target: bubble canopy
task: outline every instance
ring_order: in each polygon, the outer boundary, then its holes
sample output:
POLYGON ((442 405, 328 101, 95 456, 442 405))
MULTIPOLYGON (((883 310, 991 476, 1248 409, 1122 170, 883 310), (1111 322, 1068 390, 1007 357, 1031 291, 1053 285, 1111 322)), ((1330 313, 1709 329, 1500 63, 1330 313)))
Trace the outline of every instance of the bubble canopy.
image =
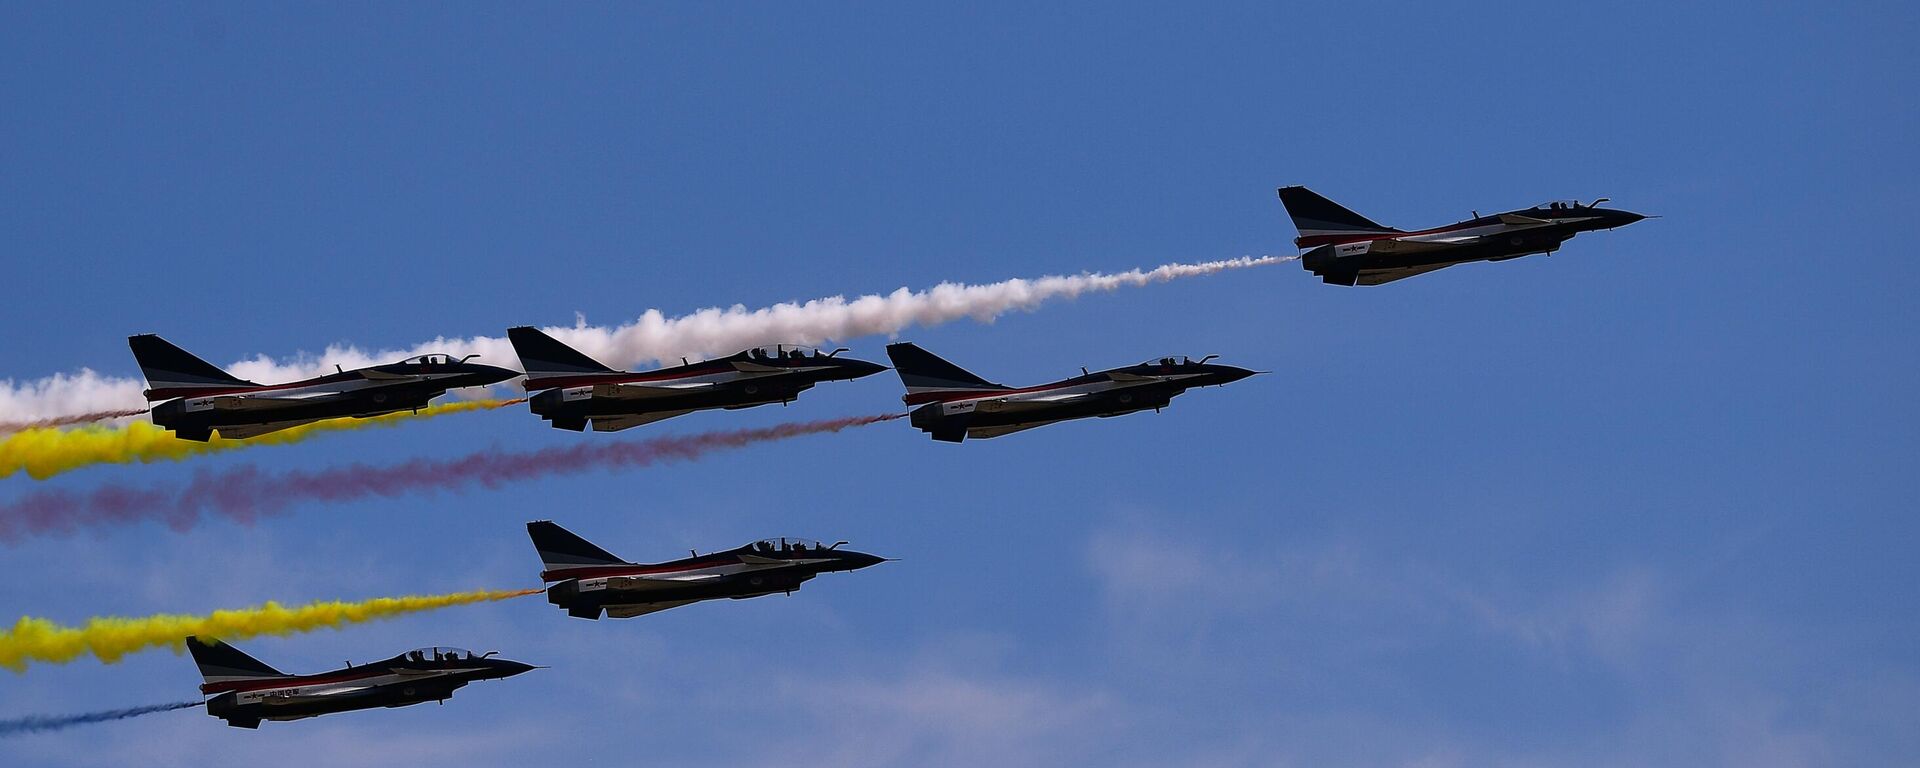
POLYGON ((432 353, 414 356, 402 361, 403 364, 441 365, 464 361, 464 358, 456 358, 449 354, 439 353, 432 353))
POLYGON ((816 540, 788 537, 765 539, 753 543, 750 547, 754 550, 760 552, 779 552, 821 550, 826 550, 831 548, 816 540))
POLYGON ((1196 360, 1188 356, 1165 356, 1142 362, 1142 366, 1190 366, 1202 364, 1212 357, 1196 360))
POLYGON ((744 354, 753 359, 810 358, 830 357, 832 355, 812 346, 789 344, 776 344, 757 347, 747 350, 744 354))
POLYGON ((421 647, 402 654, 402 658, 414 661, 428 661, 481 658, 470 650, 452 647, 421 647))

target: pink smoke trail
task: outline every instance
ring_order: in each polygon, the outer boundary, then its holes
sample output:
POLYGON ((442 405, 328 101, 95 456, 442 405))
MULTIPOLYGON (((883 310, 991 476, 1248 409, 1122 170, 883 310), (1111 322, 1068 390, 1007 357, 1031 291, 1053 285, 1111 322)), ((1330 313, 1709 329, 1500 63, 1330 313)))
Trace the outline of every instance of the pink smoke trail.
POLYGON ((149 409, 110 410, 47 418, 29 421, 11 422, 0 422, 0 433, 17 432, 32 429, 70 426, 117 418, 133 416, 147 413, 149 409))
POLYGON ((203 515, 212 514, 247 523, 304 501, 334 502, 481 487, 492 488, 545 476, 571 474, 602 468, 646 467, 663 462, 696 460, 710 452, 809 435, 827 433, 902 418, 903 414, 884 414, 610 443, 590 443, 520 452, 489 449, 453 459, 413 459, 390 467, 355 464, 331 469, 270 474, 250 465, 218 471, 200 471, 185 489, 141 488, 109 483, 84 494, 55 489, 28 494, 0 507, 0 541, 14 542, 25 536, 70 532, 81 527, 158 521, 179 532, 192 528, 203 515))

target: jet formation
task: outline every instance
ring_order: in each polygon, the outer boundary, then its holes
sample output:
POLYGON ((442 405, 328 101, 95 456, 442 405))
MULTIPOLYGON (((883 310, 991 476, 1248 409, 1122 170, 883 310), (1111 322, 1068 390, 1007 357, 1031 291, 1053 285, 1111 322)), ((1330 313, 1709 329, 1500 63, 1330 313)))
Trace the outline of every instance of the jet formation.
MULTIPOLYGON (((556 429, 613 432, 707 409, 738 409, 791 401, 818 383, 863 378, 887 367, 795 344, 759 347, 716 359, 640 372, 615 370, 531 326, 509 328, 508 335, 525 371, 529 408, 556 429)), ((493 385, 524 374, 438 353, 276 385, 244 381, 158 337, 147 333, 128 340, 144 374, 154 422, 186 440, 242 439, 328 418, 373 416, 420 408, 450 389, 493 385)), ((578 619, 630 618, 703 601, 790 594, 820 574, 865 569, 887 558, 804 539, 772 538, 723 551, 655 563, 628 562, 548 520, 527 523, 549 602, 578 619)), ((885 349, 904 386, 911 424, 940 442, 990 438, 1069 420, 1161 410, 1190 388, 1231 384, 1260 372, 1186 357, 1165 357, 1032 386, 1014 387, 991 382, 911 343, 893 343, 885 349)), ((1331 284, 1378 285, 1459 264, 1553 252, 1578 233, 1624 226, 1649 217, 1592 203, 1555 202, 1414 232, 1385 227, 1299 185, 1278 192, 1297 229, 1304 268, 1331 284)), ((535 666, 447 647, 421 648, 378 662, 307 675, 284 674, 225 643, 189 637, 186 643, 202 676, 207 713, 236 727, 257 728, 263 720, 294 720, 345 711, 443 701, 469 682, 516 676, 535 666)))
MULTIPOLYGON (((556 429, 611 433, 707 409, 739 409, 791 401, 821 382, 859 379, 887 367, 800 345, 773 345, 745 350, 725 357, 644 371, 616 371, 534 327, 510 327, 508 337, 522 363, 529 409, 556 429)), ((128 342, 147 380, 153 422, 185 440, 243 439, 333 417, 364 418, 420 408, 450 389, 491 385, 521 376, 522 372, 469 362, 473 356, 433 354, 281 384, 244 381, 153 334, 131 336, 128 342)), ((1555 251, 1579 233, 1622 227, 1650 217, 1601 205, 1606 199, 1546 203, 1413 232, 1384 226, 1300 185, 1278 188, 1278 195, 1295 226, 1303 267, 1327 283, 1350 286, 1383 284, 1474 261, 1502 261, 1555 251)), ((1163 407, 1188 388, 1230 383, 1253 373, 1242 369, 1170 357, 1032 387, 1014 388, 988 382, 909 343, 886 348, 907 387, 912 424, 941 442, 994 437, 1068 419, 1114 416, 1163 407)))
POLYGON ((819 382, 857 379, 886 369, 881 365, 837 356, 843 349, 830 352, 794 345, 776 345, 746 350, 723 358, 642 372, 615 371, 533 327, 514 327, 507 334, 526 372, 530 409, 556 428, 582 432, 590 423, 595 432, 617 431, 706 409, 738 409, 790 401, 819 382))
POLYGON ((1225 385, 1259 372, 1210 362, 1212 355, 1196 361, 1186 357, 1165 357, 1135 365, 1094 372, 1042 385, 1017 388, 990 382, 913 344, 897 343, 887 346, 887 353, 908 392, 902 398, 908 406, 919 406, 910 412, 910 423, 939 441, 960 443, 967 438, 990 438, 1072 419, 1115 416, 1167 407, 1173 398, 1194 387, 1225 385))
POLYGON ((473 681, 507 678, 536 668, 531 665, 455 648, 439 647, 416 649, 382 661, 308 675, 287 675, 218 640, 189 637, 185 642, 205 682, 200 686, 208 713, 234 727, 257 728, 263 720, 288 721, 353 710, 400 707, 432 701, 445 702, 455 691, 473 681))
POLYGON ((1408 231, 1383 226, 1300 185, 1278 189, 1279 198, 1299 232, 1294 244, 1302 250, 1302 266, 1328 284, 1374 286, 1465 263, 1480 261, 1503 261, 1533 254, 1551 253, 1579 233, 1620 227, 1649 218, 1639 213, 1599 207, 1606 197, 1584 204, 1577 201, 1550 202, 1526 208, 1474 218, 1431 229, 1408 231))
POLYGON ((345 417, 365 418, 421 408, 450 389, 491 385, 519 376, 518 371, 468 362, 473 356, 458 358, 441 354, 421 355, 396 363, 338 372, 300 381, 268 385, 242 380, 153 334, 130 336, 129 345, 150 386, 142 393, 152 406, 152 422, 173 432, 176 438, 205 442, 216 432, 224 439, 244 439, 330 418, 345 417))
POLYGON ((632 563, 617 557, 550 521, 528 522, 527 531, 543 563, 542 580, 551 584, 547 589, 548 601, 578 618, 599 619, 603 611, 609 618, 629 618, 717 598, 742 599, 780 593, 790 594, 807 581, 822 573, 857 570, 883 562, 886 558, 840 548, 845 542, 826 545, 810 540, 789 538, 767 539, 729 550, 658 563, 632 563))

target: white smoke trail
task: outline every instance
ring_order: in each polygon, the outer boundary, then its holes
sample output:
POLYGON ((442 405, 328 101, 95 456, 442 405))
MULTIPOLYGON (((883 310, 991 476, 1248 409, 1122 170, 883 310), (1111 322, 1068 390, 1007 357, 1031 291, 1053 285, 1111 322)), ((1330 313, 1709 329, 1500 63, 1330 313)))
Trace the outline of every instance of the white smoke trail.
POLYGON ((146 410, 147 404, 141 393, 144 388, 142 380, 103 376, 90 369, 83 369, 75 374, 57 374, 37 380, 17 383, 11 380, 0 380, 0 424, 8 431, 30 427, 44 421, 65 421, 64 417, 88 414, 114 414, 146 410))
MULTIPOLYGON (((558 339, 611 366, 625 369, 646 362, 712 356, 770 343, 820 344, 863 336, 892 334, 916 326, 934 326, 966 318, 986 324, 1011 311, 1033 311, 1048 301, 1292 261, 1298 257, 1263 256, 1194 263, 1173 263, 1146 270, 1016 279, 986 284, 943 283, 917 292, 904 287, 887 294, 869 294, 850 299, 838 296, 752 309, 739 305, 705 309, 673 318, 651 309, 631 322, 615 327, 587 326, 582 318, 575 326, 543 329, 558 339)), ((0 381, 0 422, 23 422, 75 414, 145 407, 140 379, 107 377, 87 370, 26 382, 0 381)), ((492 364, 511 365, 518 360, 505 337, 438 338, 406 350, 363 351, 355 347, 332 346, 319 355, 280 360, 259 356, 230 365, 227 370, 242 378, 268 383, 296 380, 333 371, 336 364, 348 368, 390 363, 422 353, 477 354, 492 364)))

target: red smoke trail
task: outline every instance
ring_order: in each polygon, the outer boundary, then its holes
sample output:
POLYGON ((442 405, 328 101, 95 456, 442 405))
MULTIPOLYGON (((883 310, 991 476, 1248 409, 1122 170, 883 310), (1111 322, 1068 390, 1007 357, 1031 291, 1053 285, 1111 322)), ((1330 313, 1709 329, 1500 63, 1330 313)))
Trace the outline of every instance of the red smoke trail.
POLYGON ((644 467, 663 462, 695 460, 712 451, 841 430, 901 418, 903 414, 885 414, 613 443, 587 443, 523 452, 490 449, 454 459, 415 459, 393 466, 350 465, 334 469, 269 474, 253 466, 198 472, 186 489, 138 488, 110 483, 83 494, 59 489, 32 493, 0 506, 0 539, 11 542, 28 535, 69 532, 77 528, 155 520, 181 532, 190 528, 206 513, 244 522, 283 512, 288 506, 305 501, 335 502, 425 492, 462 490, 476 485, 491 488, 544 476, 576 473, 599 468, 644 467))
POLYGON ((0 422, 0 433, 15 432, 31 429, 70 426, 117 418, 133 416, 147 413, 149 409, 113 410, 78 414, 20 422, 0 422))

